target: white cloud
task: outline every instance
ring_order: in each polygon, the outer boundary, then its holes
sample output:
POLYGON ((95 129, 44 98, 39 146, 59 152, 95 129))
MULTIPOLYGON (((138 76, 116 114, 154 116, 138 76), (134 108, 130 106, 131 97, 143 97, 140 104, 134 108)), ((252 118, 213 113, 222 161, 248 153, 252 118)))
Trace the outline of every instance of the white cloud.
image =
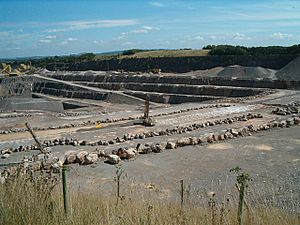
POLYGON ((205 39, 201 36, 196 36, 191 39, 195 40, 203 40, 205 39))
POLYGON ((52 33, 69 31, 82 30, 91 29, 102 28, 106 28, 117 27, 134 25, 138 23, 138 21, 136 20, 128 19, 125 19, 121 20, 102 20, 82 21, 72 21, 60 22, 53 25, 59 26, 63 26, 63 28, 59 28, 49 29, 45 30, 45 32, 52 33))
POLYGON ((93 43, 96 44, 103 44, 105 42, 102 40, 94 40, 93 43))
POLYGON ((195 36, 186 35, 182 40, 179 41, 183 43, 184 43, 192 41, 203 41, 204 39, 205 38, 199 35, 195 36))
POLYGON ((46 36, 46 39, 56 39, 58 37, 55 35, 50 35, 46 36))
POLYGON ((156 29, 158 28, 154 28, 150 26, 143 26, 143 29, 150 30, 156 29))
POLYGON ((75 38, 70 37, 70 38, 67 39, 68 42, 77 41, 79 39, 75 38))
POLYGON ((166 5, 160 2, 148 2, 149 5, 156 7, 161 7, 159 8, 164 7, 166 6, 166 5))
POLYGON ((49 39, 42 39, 38 41, 41 43, 51 43, 53 41, 49 39))
POLYGON ((134 42, 130 42, 128 41, 121 44, 126 45, 132 45, 133 43, 134 42))
POLYGON ((136 29, 138 30, 133 30, 128 33, 148 33, 149 31, 150 30, 142 29, 136 29))
POLYGON ((271 38, 280 39, 288 39, 294 36, 291 34, 284 33, 278 32, 276 32, 271 35, 270 36, 271 38))
POLYGON ((234 34, 233 35, 233 39, 236 40, 250 40, 252 39, 244 34, 240 33, 236 33, 234 34))
POLYGON ((60 43, 62 45, 67 45, 72 42, 77 41, 79 40, 76 38, 70 37, 60 43))
POLYGON ((223 39, 223 37, 214 35, 210 35, 208 38, 212 40, 216 40, 223 39))
POLYGON ((149 31, 159 30, 159 28, 155 28, 150 26, 143 26, 141 29, 137 29, 126 32, 122 32, 120 35, 120 36, 113 38, 113 40, 121 40, 126 38, 131 34, 145 34, 151 32, 149 31))

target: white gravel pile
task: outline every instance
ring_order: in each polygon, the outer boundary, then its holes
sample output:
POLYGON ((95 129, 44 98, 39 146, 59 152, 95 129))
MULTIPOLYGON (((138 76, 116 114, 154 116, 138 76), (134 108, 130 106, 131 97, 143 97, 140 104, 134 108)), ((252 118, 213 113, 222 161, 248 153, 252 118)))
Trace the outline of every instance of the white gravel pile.
POLYGON ((274 70, 269 69, 261 67, 247 67, 236 65, 232 65, 234 66, 229 66, 224 68, 223 70, 219 72, 217 76, 219 77, 226 78, 246 79, 254 80, 257 79, 262 79, 266 78, 273 79, 276 77, 274 75, 276 71, 274 70))

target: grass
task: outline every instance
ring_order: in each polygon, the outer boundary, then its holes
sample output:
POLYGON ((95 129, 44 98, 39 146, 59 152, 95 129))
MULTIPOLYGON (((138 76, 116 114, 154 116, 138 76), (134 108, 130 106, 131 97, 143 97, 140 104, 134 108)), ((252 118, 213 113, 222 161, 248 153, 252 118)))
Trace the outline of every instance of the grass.
MULTIPOLYGON (((42 176, 18 176, 10 180, 6 183, 0 186, 0 224, 7 225, 95 225, 134 225, 138 224, 149 225, 165 224, 166 225, 193 225, 199 224, 214 225, 237 225, 237 206, 234 202, 226 201, 222 203, 218 203, 214 197, 207 198, 208 205, 203 206, 187 202, 181 207, 180 202, 171 202, 161 201, 158 197, 152 196, 145 196, 135 193, 118 201, 115 195, 109 196, 103 196, 99 193, 95 192, 91 192, 79 191, 71 193, 71 215, 65 216, 63 208, 62 189, 60 178, 56 178, 47 174, 42 174, 42 176)), ((299 218, 286 212, 270 206, 256 204, 246 208, 244 214, 244 225, 288 225, 299 224, 299 218)), ((124 190, 129 193, 130 191, 126 189, 124 190)))
POLYGON ((153 50, 149 51, 144 51, 136 53, 132 55, 97 55, 96 58, 98 60, 102 60, 114 58, 122 59, 129 58, 145 58, 174 57, 184 57, 203 56, 207 56, 209 52, 209 50, 153 50))

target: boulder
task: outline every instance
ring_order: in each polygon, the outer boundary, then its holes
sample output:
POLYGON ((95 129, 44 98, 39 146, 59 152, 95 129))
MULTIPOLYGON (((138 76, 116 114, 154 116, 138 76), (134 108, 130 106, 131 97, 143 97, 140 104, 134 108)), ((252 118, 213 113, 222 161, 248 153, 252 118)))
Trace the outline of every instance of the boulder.
POLYGON ((70 151, 69 151, 65 153, 65 157, 64 164, 67 164, 65 165, 75 163, 76 159, 77 152, 72 150, 70 151))
POLYGON ((149 144, 138 144, 136 150, 137 148, 137 151, 141 154, 147 154, 152 152, 152 150, 149 144))
POLYGON ((279 123, 279 127, 286 127, 287 125, 286 121, 282 121, 279 123))
POLYGON ((134 148, 128 148, 130 149, 126 149, 125 152, 125 157, 126 159, 130 159, 135 157, 137 152, 134 148))
POLYGON ((189 138, 190 142, 191 145, 195 145, 198 144, 198 139, 195 137, 191 137, 189 138))
POLYGON ((167 142, 166 147, 166 149, 175 149, 176 147, 176 143, 172 142, 167 142))
POLYGON ((180 147, 184 147, 185 146, 190 145, 190 139, 188 138, 183 138, 179 139, 176 143, 176 146, 180 147))
POLYGON ((224 134, 219 134, 218 137, 219 142, 220 141, 225 140, 224 134))
POLYGON ((286 120, 287 125, 290 126, 294 125, 294 119, 292 118, 290 118, 286 120))
POLYGON ((109 156, 108 154, 107 161, 106 162, 113 165, 116 164, 117 164, 121 161, 120 157, 116 155, 110 154, 109 156))
POLYGON ((234 129, 230 129, 230 133, 235 137, 237 137, 239 134, 238 130, 234 129))
POLYGON ((121 148, 119 148, 116 153, 116 155, 117 155, 122 159, 127 159, 134 158, 137 152, 134 148, 125 149, 121 148))
POLYGON ((213 134, 211 134, 207 136, 206 139, 208 143, 213 143, 214 139, 213 134))
POLYGON ((232 139, 233 138, 233 134, 227 131, 226 133, 225 131, 224 138, 227 139, 232 139))
POLYGON ((1 158, 4 159, 8 158, 10 155, 11 154, 6 153, 2 155, 1 158))
POLYGON ((300 123, 300 118, 299 117, 295 117, 294 119, 294 123, 295 125, 299 125, 300 123))
POLYGON ((1 153, 2 155, 7 154, 11 154, 12 152, 12 150, 10 149, 3 149, 5 150, 1 150, 1 153))
POLYGON ((85 165, 93 164, 93 163, 97 162, 98 158, 98 154, 94 153, 89 153, 91 154, 86 155, 82 164, 85 165))
POLYGON ((85 158, 89 153, 86 151, 80 151, 76 156, 76 162, 80 164, 84 164, 85 158))
POLYGON ((200 136, 198 139, 198 143, 201 144, 201 143, 205 143, 207 140, 205 136, 200 136))
POLYGON ((162 152, 164 148, 163 147, 161 144, 157 144, 155 145, 151 145, 151 148, 152 152, 157 153, 158 153, 162 152))

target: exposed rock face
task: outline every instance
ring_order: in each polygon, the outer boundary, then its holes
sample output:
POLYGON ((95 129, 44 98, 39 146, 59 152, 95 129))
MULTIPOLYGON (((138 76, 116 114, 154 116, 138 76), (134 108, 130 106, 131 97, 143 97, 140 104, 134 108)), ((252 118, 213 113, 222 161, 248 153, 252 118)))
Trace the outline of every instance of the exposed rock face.
POLYGON ((235 65, 250 66, 254 67, 259 66, 274 69, 280 69, 292 60, 296 58, 297 54, 288 54, 284 55, 265 55, 255 56, 257 55, 250 56, 246 55, 230 56, 217 56, 185 57, 159 57, 147 58, 147 63, 145 63, 145 58, 127 58, 120 60, 116 59, 101 60, 59 65, 61 64, 48 64, 46 69, 49 70, 60 69, 64 70, 66 69, 72 71, 78 70, 85 71, 87 70, 104 71, 108 68, 112 70, 139 71, 149 71, 149 69, 154 69, 159 68, 165 72, 174 72, 178 73, 199 70, 204 70, 216 67, 223 66, 235 65))

